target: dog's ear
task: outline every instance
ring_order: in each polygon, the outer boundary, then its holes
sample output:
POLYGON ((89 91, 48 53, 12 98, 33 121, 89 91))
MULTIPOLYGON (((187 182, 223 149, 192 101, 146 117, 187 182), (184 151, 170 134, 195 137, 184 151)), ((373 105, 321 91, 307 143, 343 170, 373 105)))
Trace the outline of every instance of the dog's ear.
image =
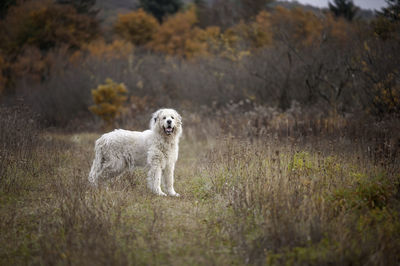
POLYGON ((175 110, 171 109, 173 110, 173 115, 176 119, 176 123, 181 126, 182 126, 182 118, 180 114, 175 110))
POLYGON ((150 121, 150 129, 153 129, 160 113, 161 111, 161 109, 153 113, 150 121))
POLYGON ((182 118, 180 114, 176 112, 176 116, 179 124, 182 125, 183 123, 182 122, 182 118))

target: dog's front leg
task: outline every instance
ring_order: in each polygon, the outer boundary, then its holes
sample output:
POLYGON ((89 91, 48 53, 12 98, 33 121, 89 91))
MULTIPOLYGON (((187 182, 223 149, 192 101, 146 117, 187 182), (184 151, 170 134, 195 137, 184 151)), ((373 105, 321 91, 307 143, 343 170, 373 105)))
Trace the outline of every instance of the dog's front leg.
POLYGON ((162 196, 166 196, 166 194, 162 192, 161 187, 161 175, 162 171, 160 167, 158 166, 151 166, 150 170, 149 171, 147 179, 148 187, 151 191, 158 195, 162 196))
POLYGON ((168 195, 173 196, 179 197, 180 196, 179 194, 175 192, 173 185, 174 185, 174 164, 170 165, 167 165, 164 171, 164 179, 163 179, 165 187, 167 190, 168 195))

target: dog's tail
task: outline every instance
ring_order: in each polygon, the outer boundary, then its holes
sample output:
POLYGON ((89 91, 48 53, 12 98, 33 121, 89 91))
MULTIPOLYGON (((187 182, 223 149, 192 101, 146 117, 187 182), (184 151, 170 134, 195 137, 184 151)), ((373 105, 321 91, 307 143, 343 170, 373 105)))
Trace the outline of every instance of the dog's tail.
POLYGON ((88 179, 89 182, 94 185, 97 186, 99 176, 100 176, 102 169, 102 160, 103 155, 100 147, 99 147, 96 142, 95 149, 95 157, 92 164, 88 179))

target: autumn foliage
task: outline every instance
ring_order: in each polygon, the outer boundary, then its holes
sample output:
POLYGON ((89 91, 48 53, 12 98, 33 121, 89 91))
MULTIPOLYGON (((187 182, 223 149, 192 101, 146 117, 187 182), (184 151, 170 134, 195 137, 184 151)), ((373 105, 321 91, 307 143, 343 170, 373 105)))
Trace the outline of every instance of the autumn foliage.
POLYGON ((271 18, 273 24, 275 28, 274 32, 277 38, 292 42, 297 45, 309 45, 321 38, 321 34, 323 27, 322 21, 313 13, 309 11, 305 11, 299 8, 295 8, 291 10, 281 7, 277 7, 271 18))
POLYGON ((98 116, 105 121, 106 125, 109 126, 113 124, 116 118, 117 118, 122 114, 123 110, 123 106, 127 99, 127 90, 124 84, 122 83, 119 84, 110 79, 106 79, 105 84, 99 85, 96 89, 92 90, 92 94, 94 105, 89 107, 90 111, 98 116))
POLYGON ((4 19, 0 21, 0 49, 3 53, 7 67, 2 71, 6 73, 3 77, 6 81, 6 91, 12 92, 19 81, 21 77, 30 81, 41 82, 45 80, 53 66, 54 62, 48 53, 52 53, 56 50, 61 51, 66 49, 72 52, 81 49, 85 44, 94 40, 99 36, 99 27, 98 22, 95 17, 78 13, 76 9, 71 5, 63 4, 58 4, 54 1, 46 0, 41 0, 37 1, 17 1, 18 4, 10 7, 4 19))
POLYGON ((167 18, 160 27, 152 42, 149 43, 149 46, 152 50, 170 55, 174 55, 190 57, 197 54, 203 54, 206 50, 206 45, 200 38, 201 29, 195 26, 197 19, 195 11, 193 8, 186 11, 167 18))
POLYGON ((110 43, 108 43, 103 40, 99 40, 91 42, 88 44, 83 46, 80 50, 73 54, 71 60, 76 61, 82 60, 86 56, 92 58, 102 59, 103 60, 120 59, 125 58, 131 56, 134 49, 133 45, 129 42, 122 40, 117 39, 110 43))
POLYGON ((195 6, 186 11, 167 18, 164 23, 160 25, 159 29, 153 33, 153 39, 148 45, 149 48, 155 51, 170 55, 176 55, 182 57, 190 58, 201 56, 215 55, 215 53, 225 55, 229 58, 237 58, 233 55, 245 54, 253 50, 269 46, 275 45, 281 41, 288 43, 293 46, 311 46, 319 43, 328 36, 333 41, 344 43, 350 37, 349 23, 341 19, 334 19, 332 15, 327 14, 325 18, 318 17, 314 13, 297 8, 290 10, 278 6, 273 12, 261 11, 254 19, 247 22, 242 21, 224 31, 219 26, 211 26, 204 28, 198 27, 198 20, 195 6))
POLYGON ((32 46, 44 51, 48 50, 55 47, 65 45, 74 49, 80 48, 83 44, 96 38, 98 31, 98 24, 93 18, 77 13, 73 6, 56 4, 52 1, 27 1, 20 5, 11 7, 5 19, 1 23, 1 42, 0 46, 9 53, 13 54, 17 54, 27 46, 32 46))
MULTIPOLYGON (((214 70, 216 60, 230 64, 237 64, 241 74, 247 72, 246 84, 240 85, 234 78, 235 74, 216 69, 204 81, 220 87, 214 92, 228 90, 239 100, 243 92, 252 100, 278 99, 280 109, 288 108, 293 99, 308 104, 313 104, 322 100, 335 109, 352 103, 353 98, 364 91, 366 95, 360 96, 358 102, 363 105, 363 109, 380 109, 379 113, 397 113, 398 74, 395 70, 396 63, 377 76, 385 49, 398 42, 398 22, 381 14, 371 21, 350 21, 328 12, 318 12, 305 8, 285 8, 279 5, 266 7, 264 1, 255 1, 264 7, 252 9, 249 15, 240 14, 239 10, 229 9, 229 5, 208 5, 201 1, 189 4, 180 11, 166 12, 167 16, 158 17, 143 7, 128 13, 118 15, 114 23, 102 28, 107 32, 101 32, 95 12, 81 12, 74 5, 82 2, 41 0, 15 2, 0 21, 0 91, 15 93, 14 89, 32 83, 40 87, 56 74, 63 78, 63 71, 81 66, 85 82, 97 84, 104 78, 103 72, 114 79, 120 79, 121 74, 129 77, 124 83, 138 90, 141 98, 147 94, 147 86, 155 86, 172 93, 184 82, 173 80, 181 74, 160 71, 158 80, 151 78, 144 79, 145 73, 155 71, 155 66, 143 68, 143 56, 156 60, 180 60, 191 63, 196 70, 196 62, 207 62, 207 66, 214 70), (370 54, 363 51, 363 44, 376 43, 377 55, 369 60, 370 54), (259 70, 251 62, 264 55, 268 70, 259 70), (108 68, 115 70, 114 76, 108 75, 108 68), (259 82, 267 82, 263 89, 259 89, 259 82), (363 86, 364 90, 355 91, 355 86, 363 86), (369 64, 369 71, 364 67, 363 62, 369 64), (242 86, 233 90, 227 88, 242 86), (114 64, 120 64, 117 70, 114 64), (255 85, 248 85, 250 80, 255 85), (146 84, 144 87, 136 84, 146 84), (212 10, 221 8, 225 10, 212 10)), ((392 61, 397 56, 388 54, 386 60, 392 61)))
POLYGON ((114 30, 117 35, 123 39, 129 41, 135 45, 143 45, 153 40, 154 36, 158 29, 159 25, 157 20, 153 16, 148 14, 141 9, 123 15, 119 15, 117 21, 114 25, 114 30))

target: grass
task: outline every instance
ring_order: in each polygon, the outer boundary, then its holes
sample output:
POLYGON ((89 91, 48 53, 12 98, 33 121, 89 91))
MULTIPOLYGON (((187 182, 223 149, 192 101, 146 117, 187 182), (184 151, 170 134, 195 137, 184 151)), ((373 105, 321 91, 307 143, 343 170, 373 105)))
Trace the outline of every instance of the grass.
MULTIPOLYGON (((396 265, 400 263, 399 174, 396 158, 378 160, 376 155, 368 153, 369 143, 350 144, 344 137, 337 140, 315 137, 310 141, 260 137, 254 139, 233 137, 195 138, 187 136, 181 141, 180 156, 176 169, 176 190, 182 198, 158 197, 149 193, 145 185, 145 171, 139 170, 97 188, 88 186, 87 177, 93 156, 93 143, 100 134, 90 133, 41 132, 23 147, 24 153, 18 152, 19 147, 13 147, 13 153, 7 153, 8 163, 3 163, 0 196, 0 265, 38 264, 51 265, 237 265, 245 264, 290 265, 396 265)), ((195 127, 187 126, 188 133, 195 131, 195 127)))

